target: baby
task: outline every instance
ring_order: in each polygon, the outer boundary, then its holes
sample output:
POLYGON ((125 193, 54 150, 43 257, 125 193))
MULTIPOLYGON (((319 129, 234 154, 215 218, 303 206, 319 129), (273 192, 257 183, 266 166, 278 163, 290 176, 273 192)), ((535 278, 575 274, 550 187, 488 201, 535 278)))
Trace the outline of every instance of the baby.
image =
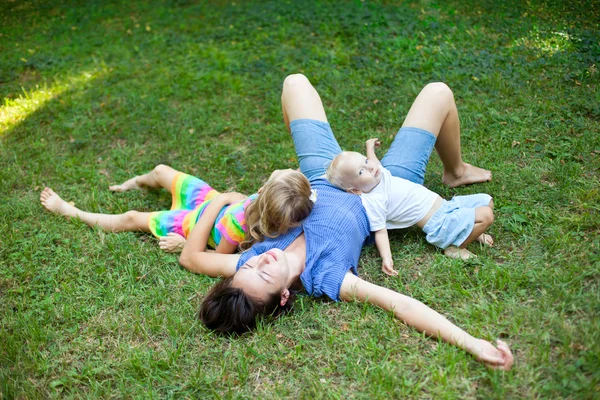
POLYGON ((416 225, 425 232, 427 241, 445 250, 445 255, 454 258, 468 259, 474 255, 464 248, 474 240, 490 246, 494 243, 491 236, 484 233, 494 221, 492 197, 486 194, 479 194, 464 196, 455 196, 449 201, 442 199, 439 195, 420 185, 399 177, 392 176, 390 172, 382 166, 375 154, 375 148, 380 146, 377 138, 366 141, 367 156, 354 152, 343 152, 336 156, 328 168, 326 175, 330 183, 348 192, 360 195, 369 219, 371 231, 375 232, 375 243, 382 259, 382 270, 389 275, 396 275, 393 265, 387 229, 399 229, 416 225))

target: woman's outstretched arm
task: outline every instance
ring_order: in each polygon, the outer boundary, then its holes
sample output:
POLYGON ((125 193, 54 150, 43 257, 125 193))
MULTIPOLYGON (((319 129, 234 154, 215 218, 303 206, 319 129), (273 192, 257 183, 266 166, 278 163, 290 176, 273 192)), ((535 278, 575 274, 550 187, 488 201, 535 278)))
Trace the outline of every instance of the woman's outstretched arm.
POLYGON ((511 352, 506 343, 499 341, 497 347, 482 339, 476 339, 437 312, 419 301, 391 290, 365 281, 349 272, 345 277, 340 290, 340 298, 345 301, 352 301, 356 300, 373 304, 389 311, 393 311, 395 316, 407 324, 414 327, 418 330, 434 337, 438 337, 472 354, 480 361, 492 368, 510 370, 514 360, 511 352))
POLYGON ((194 227, 181 253, 179 261, 181 265, 192 272, 203 274, 213 277, 228 277, 235 273, 237 261, 240 255, 229 254, 209 253, 206 252, 206 247, 209 236, 221 209, 226 205, 239 201, 246 197, 237 193, 226 193, 217 195, 211 202, 204 211, 200 219, 194 227))

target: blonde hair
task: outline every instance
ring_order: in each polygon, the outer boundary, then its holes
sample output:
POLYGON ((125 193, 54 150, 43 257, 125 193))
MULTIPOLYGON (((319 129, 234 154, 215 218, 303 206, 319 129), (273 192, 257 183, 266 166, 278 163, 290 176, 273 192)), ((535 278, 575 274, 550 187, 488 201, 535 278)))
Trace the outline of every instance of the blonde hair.
POLYGON ((245 213, 248 230, 246 237, 240 245, 241 250, 247 250, 256 242, 263 241, 265 237, 274 238, 286 232, 291 228, 299 225, 301 221, 309 215, 313 206, 310 184, 305 176, 297 171, 290 171, 284 175, 271 179, 265 183, 257 198, 246 208, 245 213))
POLYGON ((351 186, 348 182, 348 177, 344 175, 341 166, 343 163, 343 159, 350 153, 346 152, 341 152, 334 158, 328 167, 326 171, 326 177, 329 182, 333 185, 343 190, 347 190, 351 188, 351 186))

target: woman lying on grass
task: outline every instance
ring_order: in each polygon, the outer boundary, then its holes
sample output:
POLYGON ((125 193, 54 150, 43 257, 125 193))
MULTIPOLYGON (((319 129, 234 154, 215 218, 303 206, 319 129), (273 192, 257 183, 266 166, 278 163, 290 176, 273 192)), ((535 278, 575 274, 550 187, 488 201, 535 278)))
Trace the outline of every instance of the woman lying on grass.
POLYGON ((219 193, 202 180, 178 171, 166 165, 158 165, 149 173, 132 178, 120 185, 110 186, 110 190, 120 192, 147 187, 168 189, 172 195, 172 206, 170 211, 147 212, 129 211, 123 214, 102 214, 83 211, 60 198, 51 188, 45 188, 40 197, 41 202, 46 208, 54 213, 71 218, 78 218, 90 226, 98 226, 109 232, 135 231, 150 232, 159 239, 160 248, 168 252, 180 252, 190 232, 198 225, 197 240, 221 253, 229 254, 237 251, 238 245, 247 248, 255 241, 259 241, 266 237, 273 237, 286 232, 296 225, 310 213, 313 203, 310 199, 311 193, 310 185, 306 177, 299 172, 290 170, 275 171, 256 195, 246 196, 236 193, 219 193))
MULTIPOLYGON (((196 228, 192 233, 180 256, 180 263, 191 271, 225 279, 216 284, 203 301, 199 315, 207 327, 218 332, 243 332, 254 328, 258 316, 267 315, 277 316, 288 309, 293 299, 290 289, 303 287, 309 295, 317 297, 324 295, 335 301, 366 301, 394 313, 397 318, 431 336, 440 338, 465 350, 490 367, 508 370, 512 367, 513 357, 508 346, 499 340, 496 347, 487 341, 473 337, 421 302, 386 288, 364 281, 356 275, 362 245, 369 236, 369 222, 359 197, 336 188, 322 178, 326 166, 341 150, 331 130, 319 95, 303 75, 292 75, 285 80, 282 95, 283 117, 292 134, 302 173, 306 175, 316 193, 316 201, 312 211, 302 224, 279 236, 255 243, 246 253, 232 255, 207 253, 196 228)), ((395 175, 422 184, 430 153, 435 145, 444 165, 443 182, 451 187, 491 180, 490 172, 464 163, 461 158, 459 120, 452 92, 445 84, 428 84, 416 98, 388 154, 388 169, 395 175)))

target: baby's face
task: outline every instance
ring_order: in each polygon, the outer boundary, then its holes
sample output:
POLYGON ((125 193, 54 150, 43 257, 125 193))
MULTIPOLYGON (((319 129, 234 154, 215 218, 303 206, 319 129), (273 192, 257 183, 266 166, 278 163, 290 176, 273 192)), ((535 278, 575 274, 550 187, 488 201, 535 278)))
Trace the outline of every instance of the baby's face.
POLYGON ((370 161, 362 154, 354 152, 348 152, 344 157, 339 167, 342 168, 342 173, 347 183, 353 188, 365 193, 372 192, 373 188, 381 182, 380 165, 370 161))

